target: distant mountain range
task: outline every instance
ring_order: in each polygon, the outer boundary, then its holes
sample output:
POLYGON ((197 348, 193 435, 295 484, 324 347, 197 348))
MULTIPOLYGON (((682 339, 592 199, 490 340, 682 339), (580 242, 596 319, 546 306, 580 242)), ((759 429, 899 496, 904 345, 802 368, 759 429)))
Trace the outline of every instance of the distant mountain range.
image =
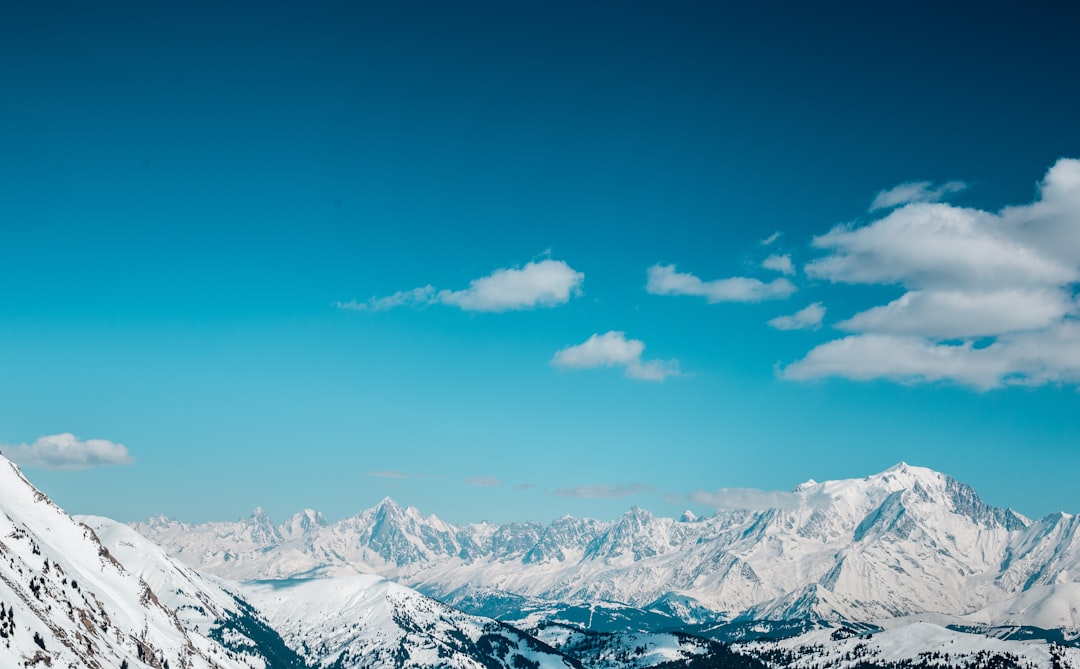
POLYGON ((971 487, 933 470, 901 464, 867 478, 800 484, 784 508, 721 511, 707 518, 662 518, 636 507, 610 522, 564 516, 546 525, 535 523, 454 525, 387 499, 353 517, 330 524, 314 511, 303 511, 278 527, 259 509, 247 520, 192 525, 160 517, 132 525, 190 567, 231 579, 274 579, 334 575, 343 571, 379 574, 464 609, 506 620, 523 620, 535 612, 606 603, 614 618, 631 615, 630 627, 651 616, 653 626, 717 626, 739 621, 770 620, 871 624, 916 614, 963 626, 1030 626, 1061 630, 1070 640, 1080 634, 1080 517, 1059 513, 1032 521, 1013 511, 986 506, 971 487))
POLYGON ((353 518, 331 524, 308 510, 275 527, 262 511, 238 522, 189 525, 158 517, 131 527, 100 517, 71 517, 30 484, 16 467, 0 457, 0 667, 59 667, 101 669, 346 669, 375 668, 548 669, 671 669, 809 667, 1080 667, 1077 633, 1077 540, 1075 519, 1062 513, 1037 521, 984 505, 970 488, 934 471, 902 465, 865 479, 803 484, 780 509, 722 512, 708 518, 665 519, 635 508, 611 523, 563 517, 547 525, 529 524, 455 526, 386 500, 353 518))

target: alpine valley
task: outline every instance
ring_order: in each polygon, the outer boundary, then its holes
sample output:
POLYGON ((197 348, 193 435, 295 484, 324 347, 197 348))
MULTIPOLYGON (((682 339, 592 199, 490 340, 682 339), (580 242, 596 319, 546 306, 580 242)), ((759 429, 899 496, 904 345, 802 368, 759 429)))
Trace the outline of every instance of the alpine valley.
POLYGON ((564 517, 548 523, 454 525, 389 500, 334 524, 309 509, 276 526, 261 509, 242 521, 194 525, 160 517, 127 526, 102 517, 71 517, 32 486, 15 465, 0 457, 0 667, 347 669, 365 667, 562 668, 729 667, 1080 667, 1080 520, 1063 512, 1037 520, 984 504, 970 487, 938 472, 902 464, 863 479, 804 483, 769 509, 721 510, 708 517, 661 518, 635 507, 612 522, 564 517))

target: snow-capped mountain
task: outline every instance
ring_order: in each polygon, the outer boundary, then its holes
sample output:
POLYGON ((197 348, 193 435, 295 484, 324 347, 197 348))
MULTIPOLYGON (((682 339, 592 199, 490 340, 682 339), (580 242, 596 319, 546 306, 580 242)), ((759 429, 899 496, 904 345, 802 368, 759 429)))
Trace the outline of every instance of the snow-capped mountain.
POLYGON ((956 622, 987 625, 1023 624, 1078 633, 1080 626, 1077 597, 1080 586, 1080 525, 1075 516, 1060 513, 1034 522, 1012 511, 987 506, 970 487, 933 470, 901 464, 867 478, 800 484, 784 508, 721 511, 707 518, 661 518, 637 507, 611 522, 563 517, 551 523, 453 525, 388 499, 354 517, 326 525, 312 521, 299 529, 295 519, 275 529, 261 513, 237 522, 190 525, 158 517, 134 526, 188 565, 230 578, 276 578, 331 573, 344 567, 354 572, 373 572, 467 609, 514 619, 526 609, 552 603, 575 605, 610 601, 700 624, 740 619, 874 621, 927 613, 948 615, 956 622))
POLYGON ((75 521, 30 484, 13 464, 0 456, 0 667, 76 667, 94 669, 138 668, 235 669, 263 666, 228 650, 203 634, 186 629, 174 611, 161 601, 149 583, 134 572, 124 567, 89 527, 75 521))
MULTIPOLYGON (((0 457, 0 667, 52 666, 97 669, 295 669, 384 667, 486 669, 574 669, 582 665, 525 633, 494 620, 468 615, 410 589, 374 576, 338 574, 333 578, 239 584, 201 574, 167 555, 164 550, 126 525, 103 517, 83 516, 73 519, 32 486, 15 466, 0 457)), ((317 514, 301 514, 282 529, 253 522, 244 541, 282 540, 324 524, 317 514)))
POLYGON ((312 667, 351 669, 406 666, 470 669, 514 669, 525 667, 536 669, 582 669, 580 664, 527 634, 490 619, 468 615, 410 589, 375 576, 353 575, 331 578, 299 579, 247 582, 240 586, 245 598, 267 615, 270 622, 312 667))

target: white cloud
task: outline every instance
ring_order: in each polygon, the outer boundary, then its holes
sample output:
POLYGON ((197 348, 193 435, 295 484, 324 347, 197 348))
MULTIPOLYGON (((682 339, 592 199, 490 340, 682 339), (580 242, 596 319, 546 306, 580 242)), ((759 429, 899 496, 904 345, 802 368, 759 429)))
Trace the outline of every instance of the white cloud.
POLYGON ((863 226, 841 226, 813 240, 828 255, 807 265, 807 275, 836 282, 900 286, 905 291, 899 298, 859 311, 836 326, 853 334, 821 345, 780 371, 784 378, 803 380, 834 376, 858 380, 883 378, 907 383, 949 381, 983 390, 1007 385, 1080 384, 1080 311, 1075 297, 1080 276, 1080 160, 1061 159, 1048 171, 1035 202, 991 212, 931 203, 911 203, 863 226))
POLYGON ((796 270, 789 254, 774 254, 767 257, 762 263, 763 268, 779 272, 785 275, 793 275, 796 270))
POLYGON ((56 470, 78 470, 102 466, 132 464, 134 460, 124 445, 101 439, 78 440, 71 432, 39 437, 33 444, 3 445, 0 449, 6 457, 22 466, 35 467, 56 470))
POLYGON ((366 310, 379 311, 407 305, 426 305, 439 303, 470 311, 498 312, 557 306, 580 294, 585 274, 572 269, 566 262, 547 259, 537 262, 530 262, 520 268, 501 268, 487 276, 472 280, 467 288, 458 291, 438 290, 429 285, 405 291, 399 291, 387 297, 373 297, 366 301, 334 302, 337 308, 347 310, 366 310))
POLYGON ((1003 336, 987 346, 977 347, 970 341, 954 344, 934 342, 922 338, 872 334, 854 335, 825 343, 811 350, 805 358, 784 368, 783 377, 795 380, 806 380, 832 376, 840 376, 856 380, 887 379, 904 383, 930 382, 948 380, 980 390, 987 390, 1008 385, 1038 386, 1050 383, 1080 384, 1080 322, 1066 321, 1047 329, 1003 336))
POLYGON ((840 323, 835 327, 852 332, 867 332, 922 336, 932 338, 949 339, 992 336, 1010 332, 1043 328, 1051 325, 1076 309, 1070 297, 1062 289, 1018 289, 989 292, 954 290, 910 291, 890 303, 863 311, 840 323))
POLYGON ((709 303, 728 302, 756 302, 765 300, 786 298, 796 291, 795 287, 788 279, 778 278, 770 282, 764 282, 755 278, 741 277, 704 281, 692 274, 677 272, 674 265, 661 265, 657 264, 649 268, 646 289, 649 293, 660 295, 686 295, 704 297, 709 303))
POLYGON ((791 315, 775 317, 767 322, 770 326, 779 330, 819 329, 827 309, 819 302, 811 304, 791 315))
POLYGON ((722 488, 715 491, 696 491, 688 495, 691 501, 718 509, 764 510, 770 509, 795 510, 805 506, 822 509, 829 506, 832 498, 825 492, 816 492, 811 494, 781 491, 767 491, 750 488, 722 488))
POLYGON ((522 483, 516 484, 513 488, 514 491, 523 491, 532 489, 536 487, 535 483, 528 482, 526 483, 522 483))
POLYGON ((539 262, 531 262, 519 269, 500 269, 485 277, 471 281, 468 288, 460 291, 440 291, 437 298, 441 302, 472 311, 501 311, 533 308, 539 306, 553 306, 565 303, 579 292, 585 274, 573 270, 565 262, 546 259, 539 262))
POLYGON ((555 496, 572 497, 592 499, 609 499, 625 497, 645 492, 651 492, 653 487, 640 483, 622 485, 609 485, 605 484, 595 485, 581 485, 573 487, 561 487, 554 491, 555 496))
POLYGON ((895 284, 913 288, 959 288, 985 290, 1023 286, 1053 286, 1075 281, 1079 275, 1075 267, 1050 258, 1007 233, 999 218, 992 213, 940 204, 913 204, 892 212, 885 217, 863 227, 840 226, 814 240, 814 246, 830 251, 829 255, 808 264, 805 271, 809 276, 838 282, 872 284, 895 284))
POLYGON ((499 487, 502 485, 502 481, 493 477, 470 477, 465 481, 467 485, 474 487, 499 487))
POLYGON ((929 180, 919 182, 906 182, 889 189, 881 191, 876 195, 870 207, 870 211, 899 206, 917 202, 941 202, 947 195, 965 190, 967 186, 964 182, 956 181, 947 182, 936 187, 929 180))
POLYGON ((618 331, 610 331, 602 335, 594 334, 583 343, 567 347, 556 352, 551 361, 552 365, 565 369, 586 369, 604 367, 623 367, 628 377, 642 380, 662 381, 668 377, 681 375, 677 360, 663 361, 659 360, 643 361, 641 357, 645 347, 644 341, 626 338, 625 333, 618 331))
POLYGON ((772 244, 777 241, 780 237, 782 233, 779 231, 775 231, 767 237, 761 240, 760 243, 763 246, 767 246, 772 244))

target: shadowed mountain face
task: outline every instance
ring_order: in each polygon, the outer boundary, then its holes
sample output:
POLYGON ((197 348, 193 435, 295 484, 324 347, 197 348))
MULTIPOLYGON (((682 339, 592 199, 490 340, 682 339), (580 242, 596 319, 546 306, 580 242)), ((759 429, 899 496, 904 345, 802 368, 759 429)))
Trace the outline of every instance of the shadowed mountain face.
MULTIPOLYGON (((936 613, 974 624, 1028 624, 1076 631, 1080 626, 1080 615, 1069 604, 1080 579, 1080 548, 1075 517, 1061 513, 1033 522, 1012 511, 986 506, 971 487, 932 470, 902 464, 866 478, 803 484, 784 498, 783 508, 720 511, 709 517, 660 518, 636 507, 611 522, 563 517, 549 523, 453 525, 385 499, 373 508, 332 524, 290 522, 268 529, 259 513, 242 521, 190 525, 159 517, 133 525, 188 565, 226 577, 244 579, 352 572, 376 573, 479 612, 515 619, 549 604, 578 605, 610 600, 696 624, 741 619, 877 621, 914 614, 936 613)), ((306 510, 297 517, 315 517, 306 510)))

